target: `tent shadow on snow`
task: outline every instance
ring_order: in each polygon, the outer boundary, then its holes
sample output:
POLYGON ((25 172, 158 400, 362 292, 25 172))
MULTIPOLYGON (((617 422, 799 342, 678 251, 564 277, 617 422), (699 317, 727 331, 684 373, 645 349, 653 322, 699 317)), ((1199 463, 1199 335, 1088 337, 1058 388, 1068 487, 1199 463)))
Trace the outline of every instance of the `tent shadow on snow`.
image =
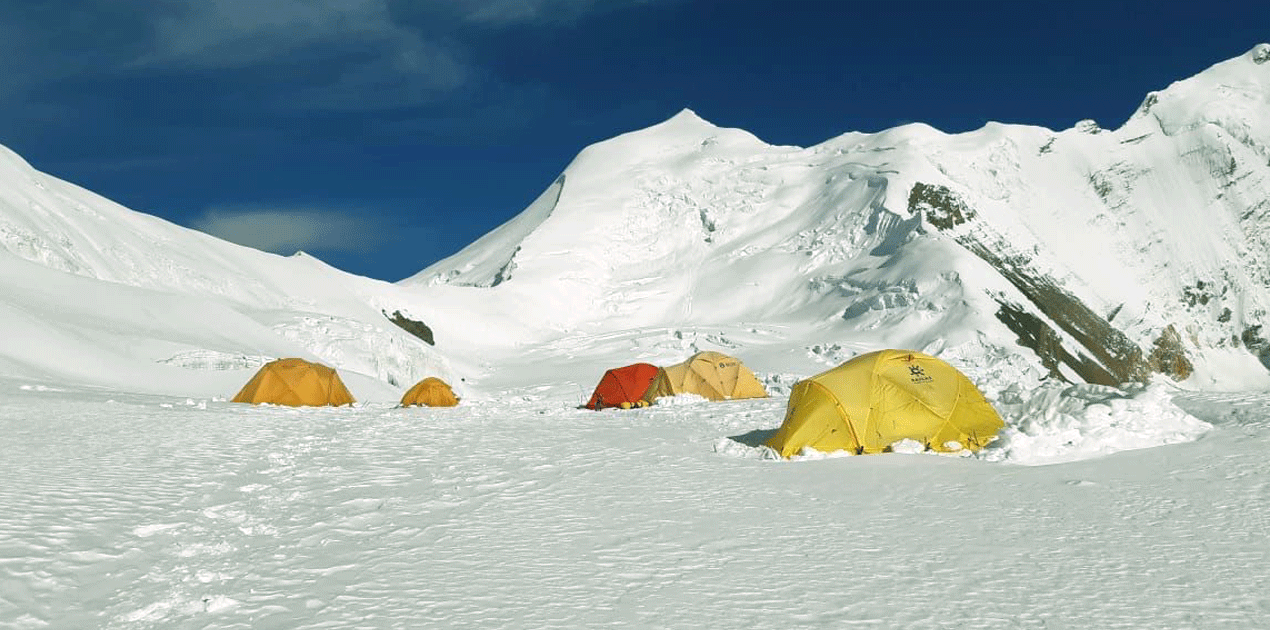
POLYGON ((727 439, 747 446, 756 448, 762 446, 777 432, 777 428, 771 429, 756 429, 740 435, 732 436, 728 436, 727 439))

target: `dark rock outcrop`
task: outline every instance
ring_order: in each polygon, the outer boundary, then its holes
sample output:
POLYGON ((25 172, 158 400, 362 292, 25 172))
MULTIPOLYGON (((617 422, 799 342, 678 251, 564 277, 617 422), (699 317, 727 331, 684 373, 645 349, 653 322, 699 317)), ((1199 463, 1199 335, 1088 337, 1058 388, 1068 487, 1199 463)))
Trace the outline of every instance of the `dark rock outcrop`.
POLYGON ((1086 382, 1109 385, 1146 381, 1152 373, 1163 373, 1179 380, 1189 376, 1192 368, 1183 351, 1181 338, 1171 327, 1163 333, 1150 357, 1126 335, 1058 284, 1056 280, 1033 266, 1027 256, 985 224, 974 220, 978 214, 952 191, 943 186, 917 183, 909 197, 909 212, 922 212, 928 223, 989 264, 1023 294, 1044 319, 1031 313, 1025 308, 1000 301, 997 317, 1018 336, 1020 344, 1032 349, 1055 377, 1063 378, 1059 365, 1065 365, 1086 382), (1061 337, 1046 319, 1078 344, 1080 348, 1065 348, 1061 337))
POLYGON ((1159 337, 1155 340, 1153 349, 1147 358, 1147 362, 1152 371, 1167 375, 1177 381, 1185 380, 1192 374, 1194 367, 1186 355, 1182 339, 1174 326, 1170 324, 1161 333, 1159 337))
POLYGON ((409 333, 417 337, 430 345, 435 345, 435 343, 432 330, 425 324, 420 321, 411 319, 402 314, 400 310, 396 310, 392 315, 388 315, 386 311, 381 311, 387 319, 409 333))
POLYGON ((908 203, 910 211, 919 210, 923 213, 926 221, 939 230, 948 230, 967 222, 975 217, 975 213, 951 191, 947 187, 916 182, 910 192, 908 203))
POLYGON ((1270 341, 1261 335, 1262 325, 1253 325, 1246 328, 1240 337, 1240 340, 1247 349, 1258 357, 1261 363, 1270 369, 1270 341))

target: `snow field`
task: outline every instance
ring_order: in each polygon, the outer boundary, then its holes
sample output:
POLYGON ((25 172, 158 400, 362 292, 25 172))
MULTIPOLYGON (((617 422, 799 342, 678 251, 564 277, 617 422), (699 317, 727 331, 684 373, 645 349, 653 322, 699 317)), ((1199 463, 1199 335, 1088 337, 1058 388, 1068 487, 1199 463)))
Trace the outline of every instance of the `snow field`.
POLYGON ((451 409, 247 407, 223 402, 9 388, 0 411, 0 432, 9 444, 0 471, 0 628, 546 628, 611 627, 1248 628, 1270 625, 1270 522, 1266 511, 1270 396, 1204 394, 1178 400, 1188 410, 1216 427, 1197 441, 1047 466, 1017 466, 969 458, 905 455, 810 459, 793 463, 751 457, 747 449, 781 422, 785 399, 708 403, 684 399, 642 410, 590 412, 548 399, 508 396, 451 409))

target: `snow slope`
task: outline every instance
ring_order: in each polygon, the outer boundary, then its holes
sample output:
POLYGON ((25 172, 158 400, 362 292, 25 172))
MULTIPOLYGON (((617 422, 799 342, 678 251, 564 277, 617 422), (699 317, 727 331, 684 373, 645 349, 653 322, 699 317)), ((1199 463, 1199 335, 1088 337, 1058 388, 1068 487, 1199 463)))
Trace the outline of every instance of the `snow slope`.
POLYGON ((0 312, 7 336, 0 346, 0 372, 27 378, 95 385, 133 391, 232 396, 265 360, 286 356, 301 356, 338 365, 364 397, 388 399, 430 373, 452 378, 450 363, 435 349, 389 322, 383 312, 410 311, 408 300, 395 301, 392 285, 343 273, 303 254, 286 258, 231 244, 123 207, 90 192, 37 171, 10 151, 0 148, 0 312))

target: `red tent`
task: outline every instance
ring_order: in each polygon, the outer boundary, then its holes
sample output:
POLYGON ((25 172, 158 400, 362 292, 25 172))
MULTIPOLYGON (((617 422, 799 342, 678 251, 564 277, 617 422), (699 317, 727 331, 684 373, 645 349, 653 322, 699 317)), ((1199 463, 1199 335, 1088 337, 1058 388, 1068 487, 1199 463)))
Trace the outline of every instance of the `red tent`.
POLYGON ((608 370, 602 377, 586 407, 590 409, 600 409, 606 407, 616 407, 624 403, 634 404, 642 398, 658 371, 656 366, 645 363, 638 363, 628 366, 608 370))

